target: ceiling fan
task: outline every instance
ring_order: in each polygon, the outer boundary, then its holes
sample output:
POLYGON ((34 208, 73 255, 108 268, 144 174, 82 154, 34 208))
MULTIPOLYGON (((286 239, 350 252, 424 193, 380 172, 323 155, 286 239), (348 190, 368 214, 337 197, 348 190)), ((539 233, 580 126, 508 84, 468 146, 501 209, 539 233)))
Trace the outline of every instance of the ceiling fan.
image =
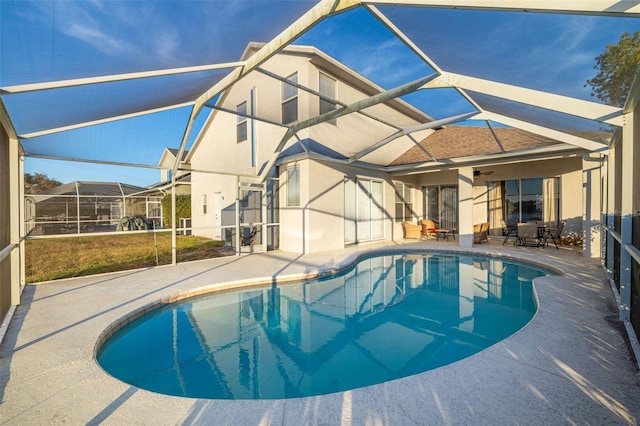
POLYGON ((485 171, 481 172, 479 169, 475 168, 474 167, 473 174, 474 178, 478 178, 481 175, 490 175, 494 173, 494 171, 485 171))

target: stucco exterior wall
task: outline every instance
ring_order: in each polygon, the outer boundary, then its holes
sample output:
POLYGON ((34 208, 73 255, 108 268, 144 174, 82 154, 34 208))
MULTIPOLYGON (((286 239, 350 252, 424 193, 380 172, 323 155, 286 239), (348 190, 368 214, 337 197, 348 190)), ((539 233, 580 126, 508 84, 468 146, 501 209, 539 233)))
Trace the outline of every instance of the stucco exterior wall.
MULTIPOLYGON (((282 185, 280 193, 280 237, 280 246, 282 250, 300 253, 316 253, 324 251, 341 249, 345 247, 344 220, 344 178, 356 178, 383 182, 384 212, 384 240, 402 240, 401 222, 395 222, 395 182, 404 182, 414 186, 413 196, 414 212, 413 222, 417 222, 421 210, 422 200, 417 185, 417 177, 411 177, 400 180, 392 178, 388 173, 335 164, 325 163, 306 159, 281 165, 279 174, 282 185), (298 164, 300 169, 301 198, 299 207, 286 207, 286 172, 287 166, 298 164)), ((370 241, 364 241, 357 244, 367 245, 370 241)))
MULTIPOLYGON (((301 207, 286 207, 286 192, 281 195, 280 249, 296 252, 308 252, 344 246, 344 227, 342 217, 344 206, 342 182, 345 174, 334 174, 336 169, 313 163, 301 163, 301 207), (318 224, 330 224, 331 236, 320 235, 318 224), (337 185, 330 192, 324 185, 337 185), (310 185, 310 176, 315 177, 310 185)), ((273 152, 285 133, 283 127, 255 120, 247 120, 247 141, 236 142, 237 116, 220 111, 214 111, 187 158, 194 170, 220 171, 243 174, 257 174, 273 156, 273 152)), ((347 147, 355 154, 397 130, 360 114, 351 114, 337 119, 337 124, 326 123, 296 132, 299 139, 311 138, 330 148, 347 147)), ((235 111, 238 105, 246 101, 250 113, 252 100, 255 114, 267 120, 281 123, 282 82, 257 72, 244 77, 218 102, 222 108, 235 111)), ((193 172, 191 178, 193 234, 211 237, 214 224, 214 193, 220 193, 226 202, 222 209, 231 211, 236 197, 235 177, 193 172), (209 205, 207 214, 202 213, 201 197, 206 194, 209 205)), ((300 84, 319 90, 320 72, 336 79, 336 97, 347 104, 366 98, 368 94, 340 80, 340 78, 320 69, 303 54, 275 55, 263 65, 266 70, 287 77, 296 72, 300 84)), ((318 113, 319 97, 298 89, 298 122, 318 113)), ((386 104, 367 108, 367 112, 386 119, 402 120, 406 126, 419 124, 416 120, 406 117, 386 104)), ((390 199, 389 214, 393 216, 393 189, 389 182, 389 188, 385 187, 385 199, 390 199)), ((400 224, 390 225, 385 235, 401 234, 400 224)), ((377 155, 390 160, 385 149, 364 158, 370 160, 377 155)), ((414 196, 414 208, 421 205, 420 192, 416 190, 414 196)), ((224 213, 223 224, 234 220, 224 213)), ((293 137, 284 148, 296 143, 297 139, 293 137)), ((414 144, 408 139, 404 143, 407 149, 414 144)), ((417 177, 408 178, 415 186, 417 177)), ((394 149, 398 149, 398 141, 394 141, 394 149)))

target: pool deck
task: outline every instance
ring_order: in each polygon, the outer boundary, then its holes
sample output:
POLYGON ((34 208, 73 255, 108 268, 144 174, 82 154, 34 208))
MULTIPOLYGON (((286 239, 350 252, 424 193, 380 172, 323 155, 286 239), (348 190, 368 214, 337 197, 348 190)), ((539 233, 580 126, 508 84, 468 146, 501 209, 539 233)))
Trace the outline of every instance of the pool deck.
MULTIPOLYGON (((49 282, 25 287, 22 304, 17 308, 0 349, 0 423, 26 425, 55 424, 165 425, 184 424, 247 425, 360 425, 523 424, 636 425, 640 419, 640 378, 637 365, 618 316, 614 296, 598 260, 588 259, 571 249, 515 247, 492 242, 463 251, 504 255, 541 263, 567 272, 563 275, 543 277, 534 281, 541 308, 531 322, 515 335, 467 359, 427 372, 386 383, 330 395, 286 400, 237 401, 193 399, 160 395, 130 386, 106 374, 94 360, 95 345, 104 331, 117 320, 152 303, 192 290, 233 281, 239 283, 259 278, 302 276, 344 265, 356 258, 356 250, 301 256, 282 252, 207 260, 164 267, 49 282)), ((432 241, 391 245, 372 244, 359 249, 390 249, 459 250, 456 242, 432 241)))

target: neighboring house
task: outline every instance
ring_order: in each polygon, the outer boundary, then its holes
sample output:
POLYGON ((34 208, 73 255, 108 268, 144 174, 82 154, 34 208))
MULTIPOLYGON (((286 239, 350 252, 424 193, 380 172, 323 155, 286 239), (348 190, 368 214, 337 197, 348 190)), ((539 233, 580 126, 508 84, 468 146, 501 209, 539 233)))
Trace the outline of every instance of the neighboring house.
MULTIPOLYGON (((256 249, 278 249, 298 253, 315 253, 373 241, 402 239, 401 222, 428 218, 440 221, 441 227, 469 230, 459 237, 464 244, 472 244, 471 229, 475 223, 490 222, 490 235, 502 232, 501 219, 511 223, 532 219, 554 223, 567 219, 567 232, 589 233, 595 252, 599 246, 599 234, 595 231, 599 218, 599 173, 602 159, 579 148, 516 129, 461 126, 435 126, 432 130, 420 126, 434 120, 405 102, 395 99, 312 126, 300 126, 281 151, 277 149, 290 123, 304 123, 311 118, 335 110, 338 98, 346 106, 383 90, 318 49, 306 46, 289 46, 263 64, 261 71, 249 74, 220 96, 213 111, 186 159, 194 170, 208 170, 212 173, 192 173, 192 224, 194 234, 221 239, 234 246, 243 245, 243 238, 255 231, 252 243, 256 249), (391 134, 405 128, 422 128, 410 135, 402 135, 389 144, 382 143, 391 134), (253 178, 272 164, 268 179, 262 183, 253 178)), ((250 56, 262 45, 249 44, 242 59, 250 56)), ((608 137, 604 134, 590 134, 596 138, 608 137)))
POLYGON ((127 216, 134 216, 148 219, 153 227, 162 227, 162 219, 161 198, 156 194, 149 193, 147 188, 116 182, 98 182, 76 181, 34 194, 25 194, 25 217, 26 235, 43 235, 77 233, 106 232, 115 231, 121 219, 127 216))
MULTIPOLYGON (((161 191, 164 193, 171 193, 172 181, 172 172, 178 153, 178 149, 169 148, 165 148, 161 157, 158 163, 158 167, 160 168, 160 182, 148 188, 161 191)), ((190 184, 190 173, 183 170, 178 170, 176 174, 176 195, 189 195, 191 191, 190 184)), ((180 164, 186 165, 185 160, 189 152, 184 150, 180 164)))

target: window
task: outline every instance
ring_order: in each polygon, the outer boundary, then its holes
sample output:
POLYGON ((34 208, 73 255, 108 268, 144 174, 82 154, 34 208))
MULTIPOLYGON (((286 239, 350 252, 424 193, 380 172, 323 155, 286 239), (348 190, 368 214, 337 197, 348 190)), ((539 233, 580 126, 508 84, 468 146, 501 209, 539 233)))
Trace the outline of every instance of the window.
POLYGON ((394 183, 395 191, 395 218, 396 222, 410 221, 413 219, 412 198, 412 193, 413 187, 410 185, 402 183, 394 183))
POLYGON ((384 208, 383 183, 379 181, 374 181, 362 179, 345 179, 344 196, 345 204, 344 211, 345 229, 345 243, 353 243, 384 238, 384 208))
POLYGON ((245 101, 238 105, 236 109, 238 114, 237 117, 237 142, 241 142, 247 140, 247 116, 246 118, 247 112, 247 102, 245 101))
MULTIPOLYGON (((298 120, 298 88, 292 85, 283 82, 282 87, 282 120, 283 124, 289 123, 298 120)), ((298 75, 295 73, 288 77, 287 80, 293 83, 297 84, 298 80, 298 75)))
MULTIPOLYGON (((332 99, 336 99, 336 80, 320 72, 319 85, 319 93, 322 95, 332 99)), ((335 110, 337 106, 336 104, 326 99, 320 97, 319 102, 319 113, 322 114, 335 110)), ((328 121, 333 124, 336 124, 336 118, 328 121)))
POLYGON ((542 221, 546 223, 557 224, 559 216, 559 177, 545 178, 519 179, 494 182, 488 182, 490 223, 493 228, 501 228, 500 223, 503 219, 507 226, 514 226, 517 222, 542 221))
POLYGON ((299 164, 294 166, 289 166, 287 169, 287 206, 300 206, 300 173, 299 164))
POLYGON ((424 218, 432 220, 440 225, 439 227, 445 229, 458 229, 458 188, 454 185, 433 185, 423 187, 424 211, 424 218))
POLYGON ((202 194, 201 196, 202 206, 202 213, 205 214, 207 213, 207 196, 206 194, 202 194))

